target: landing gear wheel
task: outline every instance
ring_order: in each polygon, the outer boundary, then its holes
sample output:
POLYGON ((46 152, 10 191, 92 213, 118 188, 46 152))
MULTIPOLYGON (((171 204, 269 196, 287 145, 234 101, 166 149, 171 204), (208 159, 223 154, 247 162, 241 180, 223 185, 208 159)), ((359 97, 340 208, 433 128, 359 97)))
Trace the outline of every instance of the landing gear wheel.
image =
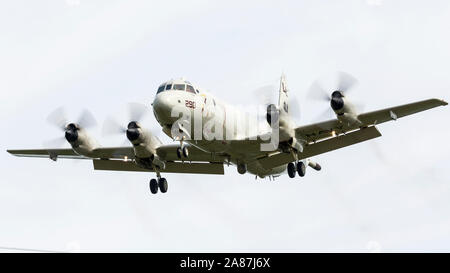
POLYGON ((179 146, 176 150, 177 156, 180 160, 182 156, 182 151, 180 147, 179 146))
POLYGON ((158 183, 156 179, 151 179, 149 184, 150 190, 152 194, 156 194, 158 191, 158 183))
POLYGON ((300 160, 297 164, 297 170, 298 174, 300 177, 304 177, 306 172, 306 168, 305 164, 301 161, 300 160))
POLYGON ((245 164, 238 164, 237 166, 237 170, 239 174, 245 174, 247 172, 247 168, 245 164))
POLYGON ((189 156, 189 152, 187 147, 186 146, 182 148, 182 153, 185 158, 187 158, 189 156))
POLYGON ((168 184, 166 179, 164 178, 160 178, 158 184, 159 188, 161 192, 162 193, 166 193, 168 189, 168 184))
POLYGON ((287 171, 290 178, 294 178, 295 176, 296 171, 296 167, 295 167, 294 163, 290 162, 291 163, 288 163, 287 167, 287 171))

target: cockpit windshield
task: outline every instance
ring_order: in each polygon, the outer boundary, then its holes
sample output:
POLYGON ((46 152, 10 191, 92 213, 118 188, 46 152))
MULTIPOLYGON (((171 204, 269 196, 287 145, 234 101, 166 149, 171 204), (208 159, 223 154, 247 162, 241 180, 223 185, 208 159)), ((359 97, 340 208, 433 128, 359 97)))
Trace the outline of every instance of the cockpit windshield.
POLYGON ((185 89, 186 85, 184 84, 174 84, 174 88, 172 89, 177 90, 185 91, 185 89))
POLYGON ((169 83, 171 84, 164 84, 158 87, 157 92, 158 95, 161 92, 170 90, 185 91, 195 94, 200 92, 193 87, 193 86, 188 83, 183 83, 185 84, 179 83, 180 84, 175 84, 169 83))
POLYGON ((165 87, 165 85, 162 85, 158 88, 157 93, 157 94, 163 91, 164 91, 165 87))
POLYGON ((187 85, 187 87, 186 91, 190 92, 195 94, 196 93, 194 88, 190 85, 187 85))

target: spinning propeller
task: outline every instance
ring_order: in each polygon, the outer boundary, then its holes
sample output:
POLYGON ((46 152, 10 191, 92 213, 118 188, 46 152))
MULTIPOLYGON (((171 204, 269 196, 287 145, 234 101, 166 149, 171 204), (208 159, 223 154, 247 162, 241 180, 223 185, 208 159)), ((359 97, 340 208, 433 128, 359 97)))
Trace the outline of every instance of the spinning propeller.
POLYGON ((128 125, 126 126, 123 125, 115 119, 110 117, 105 122, 102 131, 102 135, 114 135, 125 134, 130 141, 134 141, 138 139, 141 133, 140 131, 141 127, 140 122, 144 117, 147 113, 148 109, 145 105, 138 103, 128 103, 128 125))
MULTIPOLYGON (((257 99, 259 105, 263 105, 265 111, 269 105, 273 104, 278 105, 278 93, 279 87, 273 84, 262 86, 256 89, 252 92, 257 99)), ((298 123, 300 120, 301 114, 299 101, 293 92, 289 90, 288 97, 289 95, 289 107, 288 111, 291 117, 298 123)), ((266 111, 262 115, 258 115, 258 119, 259 118, 266 120, 266 111)))
POLYGON ((68 121, 65 108, 61 107, 53 111, 47 118, 48 122, 56 127, 63 132, 64 132, 64 136, 59 137, 48 141, 44 142, 44 146, 49 147, 59 147, 63 145, 66 140, 71 143, 76 141, 78 138, 78 130, 93 127, 98 124, 93 116, 88 110, 84 110, 77 120, 76 122, 70 122, 68 121))
POLYGON ((332 114, 334 115, 333 111, 338 111, 344 107, 344 100, 347 96, 354 88, 358 82, 356 78, 349 74, 344 72, 338 72, 337 76, 337 80, 333 87, 327 90, 319 80, 314 81, 312 85, 311 85, 307 94, 307 98, 312 100, 328 102, 331 107, 326 109, 319 117, 320 120, 324 119, 332 114))

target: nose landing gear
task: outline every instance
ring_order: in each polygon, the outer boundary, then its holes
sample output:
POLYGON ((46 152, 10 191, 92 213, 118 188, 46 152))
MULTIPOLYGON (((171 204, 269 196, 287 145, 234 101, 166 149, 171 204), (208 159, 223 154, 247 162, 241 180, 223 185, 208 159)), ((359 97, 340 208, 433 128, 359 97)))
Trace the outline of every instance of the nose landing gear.
POLYGON ((187 147, 186 146, 182 147, 178 147, 176 151, 178 159, 182 159, 182 157, 187 158, 188 158, 189 154, 189 151, 187 147))
POLYGON ((185 138, 185 136, 183 136, 180 140, 180 147, 178 147, 176 151, 178 159, 182 159, 182 157, 187 158, 188 158, 189 154, 189 152, 188 147, 187 147, 183 145, 183 141, 185 138))

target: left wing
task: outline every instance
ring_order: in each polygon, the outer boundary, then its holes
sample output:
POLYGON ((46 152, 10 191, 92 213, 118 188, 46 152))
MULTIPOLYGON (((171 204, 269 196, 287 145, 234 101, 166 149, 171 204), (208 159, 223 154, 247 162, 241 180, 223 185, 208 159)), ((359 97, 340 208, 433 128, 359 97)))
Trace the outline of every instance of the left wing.
MULTIPOLYGON (((377 130, 375 126, 370 127, 354 131, 348 134, 343 135, 336 137, 330 138, 326 140, 315 143, 307 144, 304 148, 303 152, 298 153, 297 159, 301 160, 345 147, 365 141, 381 136, 381 133, 377 130)), ((294 155, 290 153, 277 152, 258 159, 259 163, 266 169, 271 169, 278 166, 292 162, 295 160, 294 155)))
MULTIPOLYGON (((381 133, 376 129, 374 125, 397 119, 412 114, 440 106, 446 106, 447 102, 437 99, 429 99, 412 103, 370 112, 364 113, 357 116, 360 123, 350 124, 343 123, 336 119, 326 121, 298 127, 295 130, 296 138, 303 139, 307 142, 303 151, 297 154, 297 159, 305 159, 320 154, 328 152, 355 144, 381 136, 381 133)), ((294 155, 280 151, 272 153, 260 155, 257 160, 264 168, 269 169, 291 162, 295 160, 294 155)))
POLYGON ((356 123, 349 125, 341 122, 337 119, 330 120, 299 127, 295 129, 296 137, 311 142, 319 141, 333 136, 336 134, 346 133, 361 128, 379 124, 419 112, 440 106, 444 106, 448 104, 447 102, 437 99, 430 99, 403 105, 388 108, 360 114, 357 117, 361 124, 356 123))

